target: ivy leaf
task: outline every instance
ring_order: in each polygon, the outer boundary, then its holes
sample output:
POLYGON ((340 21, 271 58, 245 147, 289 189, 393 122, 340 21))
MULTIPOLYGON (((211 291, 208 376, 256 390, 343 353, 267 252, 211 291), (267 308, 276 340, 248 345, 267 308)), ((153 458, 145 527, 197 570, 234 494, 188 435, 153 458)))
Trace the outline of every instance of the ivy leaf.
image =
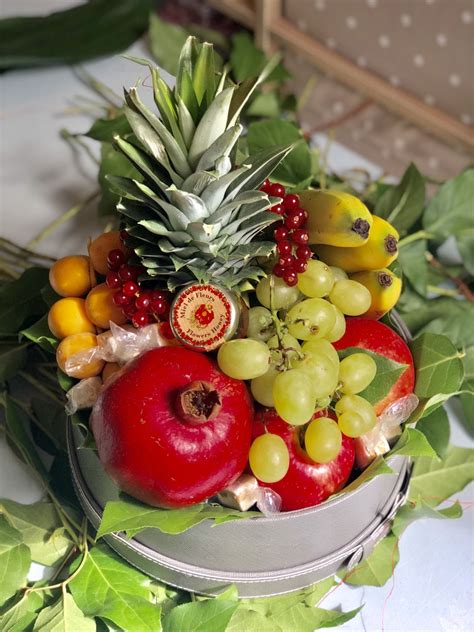
POLYGON ((67 417, 65 412, 64 405, 57 404, 49 399, 36 398, 32 398, 31 404, 34 414, 34 423, 48 438, 53 444, 56 449, 67 451, 67 446, 66 432, 67 424, 67 417))
POLYGON ((299 129, 290 122, 281 120, 267 120, 250 123, 247 137, 248 145, 251 155, 272 146, 288 145, 296 141, 301 141, 279 164, 272 173, 272 178, 287 186, 296 186, 311 177, 312 166, 311 155, 308 145, 304 140, 299 129))
POLYGON ((114 146, 107 142, 103 142, 101 146, 101 159, 98 176, 98 180, 101 190, 101 198, 99 202, 99 215, 112 215, 116 213, 116 206, 119 200, 119 195, 112 191, 106 176, 111 175, 132 178, 141 181, 141 176, 126 157, 115 149, 114 146))
POLYGON ((51 566, 64 556, 72 544, 71 540, 66 534, 54 505, 48 502, 40 502, 28 505, 24 505, 7 499, 0 499, 0 511, 6 518, 11 525, 19 531, 25 544, 30 548, 32 560, 47 566, 51 566))
POLYGON ((17 280, 3 284, 0 288, 0 332, 5 333, 11 333, 19 331, 26 321, 42 316, 46 311, 46 307, 41 297, 41 290, 48 282, 49 271, 44 268, 33 267, 27 269, 17 280))
POLYGON ((114 117, 106 119, 96 119, 88 131, 82 135, 98 141, 112 143, 116 134, 117 135, 124 136, 131 133, 131 128, 125 115, 120 112, 114 117))
POLYGON ((454 503, 449 507, 439 510, 437 510, 427 504, 420 498, 417 501, 405 504, 399 509, 395 517, 392 527, 392 531, 396 536, 400 537, 406 528, 413 522, 419 519, 429 518, 436 519, 456 519, 462 516, 463 512, 461 506, 458 501, 454 503))
MULTIPOLYGON (((232 36, 232 49, 230 59, 233 75, 238 82, 257 77, 266 65, 267 59, 264 53, 256 47, 253 39, 248 32, 239 32, 232 36)), ((282 64, 278 64, 266 79, 267 82, 272 81, 281 81, 289 78, 291 76, 282 64)))
POLYGON ((428 205, 423 217, 423 226, 427 231, 446 238, 452 235, 460 235, 463 230, 472 228, 472 193, 474 189, 474 169, 470 168, 443 184, 428 205))
POLYGON ((456 240, 463 264, 467 271, 474 277, 474 231, 472 227, 470 227, 458 233, 456 240))
POLYGON ((213 599, 209 599, 204 601, 190 603, 179 606, 170 611, 164 620, 163 627, 164 632, 208 632, 210 629, 213 632, 226 632, 228 623, 238 606, 238 602, 234 600, 213 599))
POLYGON ((150 16, 149 30, 148 34, 151 51, 159 66, 175 77, 177 74, 179 57, 183 46, 189 34, 187 30, 180 26, 163 21, 156 15, 152 13, 150 16))
POLYGON ((23 595, 21 599, 12 604, 6 612, 0 616, 0 629, 4 632, 23 632, 31 629, 31 626, 38 616, 36 612, 44 606, 44 594, 37 592, 32 592, 25 595, 23 595))
POLYGON ((203 503, 180 509, 161 509, 151 507, 124 495, 121 500, 108 502, 105 507, 101 523, 98 530, 97 537, 99 538, 107 534, 124 531, 128 537, 132 537, 145 528, 157 528, 164 533, 173 534, 178 534, 207 519, 213 519, 218 524, 234 519, 242 519, 253 518, 261 514, 254 512, 241 512, 218 505, 203 503))
POLYGON ((464 413, 464 417, 463 421, 465 426, 471 437, 474 436, 474 345, 465 350, 465 357, 463 358, 464 372, 464 380, 462 388, 465 392, 460 395, 460 399, 464 413))
POLYGON ((11 345, 7 344, 5 345, 1 345, 0 350, 0 383, 5 381, 13 377, 20 370, 25 366, 28 358, 27 345, 11 345))
POLYGON ((441 406, 417 422, 416 429, 423 434, 434 449, 440 458, 444 457, 448 447, 450 435, 450 426, 448 417, 446 412, 441 406))
POLYGON ((383 586, 392 575, 395 568, 399 560, 398 537, 390 533, 375 546, 371 554, 351 571, 343 576, 343 582, 354 585, 360 585, 383 586))
POLYGON ((425 180, 413 163, 412 163, 405 172, 399 184, 396 186, 387 190, 377 202, 375 208, 374 213, 383 218, 395 226, 400 233, 405 233, 414 225, 421 216, 423 212, 425 197, 425 180))
POLYGON ((427 250, 427 244, 426 240, 418 240, 405 245, 402 243, 399 249, 399 255, 398 260, 401 265, 403 274, 409 281, 415 290, 422 296, 426 296, 427 292, 428 276, 428 263, 425 257, 425 253, 427 250))
POLYGON ((9 524, 5 516, 0 515, 0 606, 26 584, 26 580, 31 562, 30 550, 24 543, 20 532, 9 524))
POLYGON ((349 347, 339 352, 340 359, 342 359, 354 353, 365 353, 372 357, 377 366, 376 376, 370 385, 363 391, 359 395, 373 404, 383 400, 388 394, 408 365, 399 363, 382 355, 366 349, 361 349, 357 347, 349 347))
POLYGON ((474 479, 474 450, 455 446, 449 446, 444 459, 439 461, 425 457, 416 458, 415 464, 410 483, 410 499, 415 501, 420 498, 428 505, 435 506, 461 490, 474 479))
POLYGON ((416 369, 416 380, 415 393, 421 398, 427 398, 440 393, 453 393, 459 390, 463 379, 463 367, 460 354, 446 336, 429 333, 424 333, 416 338, 412 343, 411 348, 416 369))
POLYGON ((76 604, 71 594, 65 592, 62 597, 54 604, 42 610, 37 618, 32 632, 95 632, 96 625, 93 619, 86 617, 76 604))
POLYGON ((52 334, 48 325, 48 316, 46 313, 42 318, 28 328, 20 332, 20 334, 38 345, 46 351, 51 353, 55 353, 59 342, 52 334))
POLYGON ((125 630, 140 630, 140 632, 159 632, 161 628, 161 611, 160 607, 150 602, 149 578, 120 559, 105 546, 99 544, 90 551, 84 564, 78 575, 70 582, 69 586, 75 602, 85 615, 89 617, 99 617, 109 620, 119 627, 125 630))
POLYGON ((396 444, 389 453, 388 456, 402 455, 416 457, 423 456, 432 458, 437 456, 435 451, 423 433, 416 429, 406 427, 396 444))

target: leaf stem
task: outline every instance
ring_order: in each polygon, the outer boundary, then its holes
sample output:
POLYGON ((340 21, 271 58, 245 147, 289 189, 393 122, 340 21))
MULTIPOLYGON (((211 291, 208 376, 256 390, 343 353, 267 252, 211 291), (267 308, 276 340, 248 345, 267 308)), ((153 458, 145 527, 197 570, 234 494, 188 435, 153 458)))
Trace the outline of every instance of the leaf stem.
POLYGON ((450 273, 429 251, 425 255, 428 262, 432 267, 442 273, 458 287, 460 293, 470 302, 474 302, 474 295, 468 286, 459 276, 455 276, 450 273))
POLYGON ((427 291, 431 292, 440 296, 453 297, 458 297, 461 293, 457 290, 444 288, 434 285, 429 285, 431 284, 427 285, 427 291))
POLYGON ((402 239, 398 243, 398 248, 402 248, 408 244, 416 241, 422 239, 432 239, 435 235, 424 230, 420 230, 402 239))

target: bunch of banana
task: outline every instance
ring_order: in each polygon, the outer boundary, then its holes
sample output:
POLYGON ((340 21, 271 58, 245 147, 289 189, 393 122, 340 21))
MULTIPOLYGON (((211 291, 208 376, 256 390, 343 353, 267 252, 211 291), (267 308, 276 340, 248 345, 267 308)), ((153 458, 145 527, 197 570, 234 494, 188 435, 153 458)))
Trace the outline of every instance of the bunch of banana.
POLYGON ((401 281, 388 267, 398 256, 398 232, 389 222, 372 214, 361 200, 350 194, 335 190, 308 190, 299 194, 301 206, 308 212, 307 228, 309 235, 309 243, 322 261, 329 265, 338 267, 350 274, 351 278, 366 286, 372 296, 372 306, 364 316, 374 319, 380 318, 396 304, 401 292, 401 281))

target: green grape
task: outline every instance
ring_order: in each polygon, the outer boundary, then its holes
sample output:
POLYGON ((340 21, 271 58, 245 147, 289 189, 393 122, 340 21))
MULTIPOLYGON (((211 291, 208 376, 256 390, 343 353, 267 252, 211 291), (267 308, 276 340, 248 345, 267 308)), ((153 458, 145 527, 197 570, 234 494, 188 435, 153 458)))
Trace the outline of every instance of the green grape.
POLYGON ((312 259, 307 262, 308 266, 305 272, 298 274, 298 282, 297 287, 303 294, 309 297, 320 297, 327 296, 330 292, 334 284, 334 278, 331 269, 326 264, 318 260, 312 259))
POLYGON ((333 266, 330 266, 330 270, 331 270, 333 274, 334 280, 336 282, 340 280, 348 279, 348 276, 346 272, 341 268, 333 266))
POLYGON ((361 284, 355 281, 347 279, 336 282, 329 296, 329 300, 346 315, 355 316, 363 314, 370 308, 372 300, 369 290, 361 284))
POLYGON ((377 366, 372 357, 365 353, 354 353, 345 358, 340 362, 339 373, 339 381, 343 384, 340 388, 342 393, 351 395, 359 393, 365 389, 373 380, 376 374, 377 366))
MULTIPOLYGON (((346 412, 351 414, 345 416, 342 422, 343 426, 340 425, 341 431, 347 435, 345 428, 350 431, 354 428, 353 432, 359 432, 358 436, 368 432, 376 425, 376 415, 373 406, 365 399, 357 395, 343 395, 335 406, 335 410, 338 417, 338 422, 340 422, 342 417, 346 412), (362 417, 363 423, 357 418, 362 417)), ((355 436, 353 433, 347 436, 355 436)))
POLYGON ((327 301, 321 298, 309 298, 298 303, 289 310, 286 317, 289 333, 300 340, 314 339, 323 337, 331 330, 335 323, 336 315, 332 305, 327 301))
POLYGON ((248 314, 248 324, 247 337, 250 338, 266 342, 274 333, 274 325, 272 316, 270 311, 264 307, 258 306, 249 309, 248 314))
POLYGON ((270 352, 266 344, 263 342, 247 338, 248 339, 238 339, 225 342, 219 349, 217 357, 217 361, 220 368, 225 374, 233 378, 243 380, 253 379, 266 373, 270 362, 270 352))
POLYGON ((316 399, 314 393, 311 380, 305 372, 295 369, 291 369, 279 374, 276 378, 273 384, 273 397, 276 411, 280 417, 288 423, 295 425, 302 425, 308 422, 312 417, 314 412, 316 399))
POLYGON ((303 344, 301 350, 303 354, 309 353, 318 354, 322 354, 327 356, 331 359, 337 371, 339 368, 339 355, 334 347, 327 339, 323 338, 317 339, 311 339, 303 344))
POLYGON ((346 321, 344 315, 339 308, 333 305, 336 315, 336 320, 335 324, 329 333, 324 337, 331 342, 335 342, 339 340, 344 336, 346 328, 346 321))
MULTIPOLYGON (((286 333, 282 335, 282 340, 283 348, 287 350, 287 356, 291 362, 292 359, 300 357, 301 347, 297 339, 290 334, 286 333)), ((280 345, 278 336, 274 334, 267 342, 267 346, 270 348, 272 357, 277 364, 283 360, 283 354, 280 345)))
POLYGON ((319 398, 316 403, 315 413, 316 412, 317 412, 327 408, 330 404, 332 399, 331 396, 328 396, 323 398, 319 398))
POLYGON ((266 373, 251 380, 251 391, 254 398, 257 402, 267 407, 274 407, 273 390, 273 384, 279 372, 273 364, 271 364, 266 373))
POLYGON ((280 278, 274 275, 270 275, 260 280, 260 281, 256 287, 256 296, 260 303, 265 307, 271 309, 287 309, 290 307, 299 299, 300 295, 299 291, 297 287, 290 287, 280 278), (273 305, 270 300, 271 296, 270 291, 271 283, 273 283, 273 305))
POLYGON ((252 472, 257 479, 265 483, 274 483, 283 479, 288 471, 290 462, 288 449, 284 441, 280 436, 270 433, 266 433, 256 438, 251 445, 249 453, 249 462, 252 472))
POLYGON ((307 428, 304 439, 306 451, 311 459, 318 463, 327 463, 335 459, 338 455, 340 451, 342 443, 342 435, 337 423, 333 420, 327 417, 320 417, 312 421, 307 428))
POLYGON ((338 370, 329 356, 322 353, 318 353, 306 352, 303 358, 292 361, 292 368, 300 370, 307 374, 310 378, 313 386, 313 391, 317 399, 324 398, 333 394, 337 387, 338 383, 338 370))
POLYGON ((351 410, 347 410, 338 417, 338 425, 341 432, 348 437, 356 438, 361 436, 367 432, 365 420, 359 413, 351 410))

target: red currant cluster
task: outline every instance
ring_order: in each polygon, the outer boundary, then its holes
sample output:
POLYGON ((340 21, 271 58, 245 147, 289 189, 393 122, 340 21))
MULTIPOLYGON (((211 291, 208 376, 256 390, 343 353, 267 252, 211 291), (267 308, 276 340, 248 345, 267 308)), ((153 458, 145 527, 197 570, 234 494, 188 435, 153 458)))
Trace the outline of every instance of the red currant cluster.
POLYGON ((106 277, 106 283, 109 288, 117 290, 113 297, 114 304, 121 308, 124 314, 132 323, 137 328, 145 326, 159 319, 164 319, 168 318, 170 307, 168 293, 164 291, 141 289, 138 279, 145 269, 141 266, 128 264, 126 254, 121 249, 115 249, 108 252, 107 263, 110 271, 106 277))
POLYGON ((270 211, 280 215, 282 220, 274 231, 274 236, 277 246, 278 260, 273 269, 275 276, 282 278, 288 286, 296 286, 298 279, 297 275, 307 269, 307 263, 313 254, 308 244, 309 236, 304 227, 308 218, 308 212, 299 206, 299 197, 294 194, 286 194, 284 186, 278 183, 271 183, 267 178, 259 189, 273 197, 282 197, 282 202, 270 208, 270 211))

